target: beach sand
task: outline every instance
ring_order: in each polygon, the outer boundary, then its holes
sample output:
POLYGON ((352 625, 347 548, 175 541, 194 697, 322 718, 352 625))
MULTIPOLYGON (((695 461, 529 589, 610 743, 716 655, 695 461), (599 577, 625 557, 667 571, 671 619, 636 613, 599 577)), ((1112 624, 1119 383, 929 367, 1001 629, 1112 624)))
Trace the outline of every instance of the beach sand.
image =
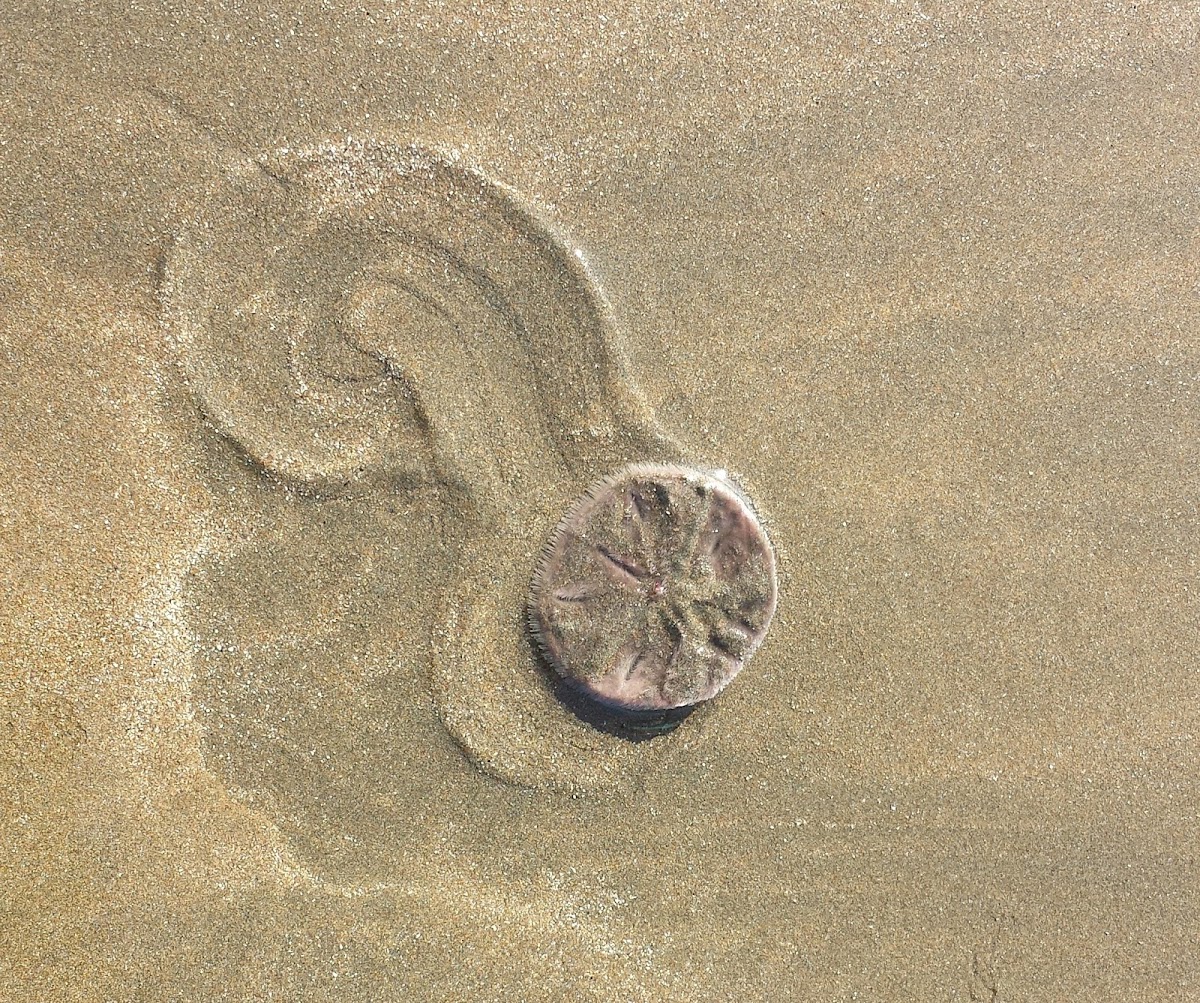
MULTIPOLYGON (((1200 334, 1200 16, 1181 7, 1010 8, 991 17, 920 5, 568 6, 551 13, 410 3, 383 10, 252 4, 193 14, 96 4, 27 7, 0 27, 0 338, 4 394, 0 417, 0 1000, 852 1000, 1186 999, 1200 991, 1198 833, 1200 334), (765 643, 733 685, 668 735, 632 744, 581 723, 559 704, 521 626, 525 586, 552 526, 581 488, 621 463, 667 459, 734 471, 759 508, 778 552, 779 606, 765 643), (393 368, 359 372, 309 346, 277 354, 275 318, 303 312, 383 268, 378 220, 331 236, 318 222, 418 149, 451 166, 414 196, 401 171, 383 196, 462 253, 462 306, 496 337, 424 341, 420 324, 395 332, 370 300, 350 304, 393 368), (237 351, 220 357, 206 341, 234 287, 249 295, 296 233, 298 250, 237 351), (300 412, 278 393, 287 379, 333 365, 348 387, 300 412), (524 309, 522 324, 472 294, 485 280, 524 309)), ((443 259, 403 258, 434 278, 443 259)))

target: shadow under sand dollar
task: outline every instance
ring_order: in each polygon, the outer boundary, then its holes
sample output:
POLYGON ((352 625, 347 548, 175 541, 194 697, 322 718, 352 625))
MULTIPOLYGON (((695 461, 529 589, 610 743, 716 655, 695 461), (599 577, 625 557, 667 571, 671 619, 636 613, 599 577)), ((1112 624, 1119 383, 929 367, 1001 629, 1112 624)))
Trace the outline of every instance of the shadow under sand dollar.
MULTIPOLYGON (((513 193, 445 153, 413 145, 351 141, 267 155, 236 168, 222 181, 169 251, 162 284, 165 321, 193 392, 210 421, 289 502, 288 529, 259 528, 232 554, 215 557, 199 575, 191 606, 206 650, 207 743, 218 757, 250 732, 255 689, 345 695, 361 714, 364 681, 356 678, 355 663, 381 665, 403 646, 393 632, 430 596, 406 594, 404 563, 436 537, 439 550, 424 557, 441 571, 422 580, 441 594, 432 628, 428 686, 442 723, 476 765, 501 779, 538 788, 571 791, 627 788, 671 751, 671 738, 639 747, 589 725, 556 698, 554 683, 535 657, 524 623, 525 596, 537 549, 570 497, 594 478, 628 461, 677 462, 681 447, 661 432, 627 374, 607 305, 576 252, 513 193), (253 582, 271 616, 256 618, 254 602, 235 600, 237 582, 253 582), (383 514, 389 506, 433 520, 420 530, 383 514), (269 644, 271 658, 252 657, 246 650, 251 635, 269 644), (312 594, 309 612, 292 593, 312 594), (326 525, 336 508, 340 529, 326 525), (307 536, 320 545, 296 547, 307 536)), ((385 728, 392 702, 413 696, 385 690, 377 695, 375 721, 385 728)), ((311 736, 337 728, 336 717, 324 713, 311 736)), ((253 776, 233 777, 235 785, 258 787, 253 776)))

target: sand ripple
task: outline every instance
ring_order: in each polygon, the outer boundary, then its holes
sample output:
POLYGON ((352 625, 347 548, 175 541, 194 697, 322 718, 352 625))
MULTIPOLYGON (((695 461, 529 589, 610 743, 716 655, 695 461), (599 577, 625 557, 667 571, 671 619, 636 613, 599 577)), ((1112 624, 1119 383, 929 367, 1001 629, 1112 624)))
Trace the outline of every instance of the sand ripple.
MULTIPOLYGON (((557 701, 521 627, 524 596, 536 551, 567 499, 595 476, 629 460, 672 460, 681 449, 661 432, 628 375, 606 302, 576 249, 515 194, 443 150, 373 141, 349 141, 301 150, 276 150, 230 172, 172 247, 163 276, 164 317, 195 397, 212 424, 267 478, 308 503, 315 528, 331 500, 353 498, 356 513, 393 507, 399 494, 427 499, 444 552, 436 582, 420 583, 439 590, 428 685, 443 725, 477 766, 503 779, 536 787, 576 791, 627 786, 670 749, 671 739, 660 740, 653 754, 582 724, 557 701)), ((378 641, 391 629, 387 603, 358 598, 353 619, 378 641)), ((241 659, 214 659, 211 697, 236 690, 247 667, 241 659)), ((399 544, 372 548, 373 574, 381 582, 402 571, 399 544)), ((205 572, 198 595, 219 593, 242 562, 221 558, 205 572)), ((280 591, 306 588, 301 574, 288 576, 280 591)), ((406 601, 429 603, 424 593, 406 601)))

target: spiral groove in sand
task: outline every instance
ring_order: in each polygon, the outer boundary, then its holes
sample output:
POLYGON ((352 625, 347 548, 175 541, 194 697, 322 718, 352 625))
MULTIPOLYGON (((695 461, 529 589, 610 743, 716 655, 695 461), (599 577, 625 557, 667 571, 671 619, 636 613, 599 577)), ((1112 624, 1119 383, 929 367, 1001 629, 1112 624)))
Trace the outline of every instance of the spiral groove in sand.
POLYGON ((629 376, 604 296, 572 247, 519 196, 447 152, 412 144, 351 140, 266 154, 233 169, 179 235, 165 262, 162 290, 165 326, 196 399, 211 423, 265 474, 313 497, 314 507, 334 496, 352 496, 358 505, 386 507, 391 493, 433 485, 445 556, 427 677, 440 720, 473 762, 494 775, 531 786, 579 790, 628 784, 655 758, 581 722, 560 704, 532 651, 520 617, 529 579, 522 555, 535 545, 556 504, 597 472, 640 458, 677 461, 681 450, 658 426, 629 376))

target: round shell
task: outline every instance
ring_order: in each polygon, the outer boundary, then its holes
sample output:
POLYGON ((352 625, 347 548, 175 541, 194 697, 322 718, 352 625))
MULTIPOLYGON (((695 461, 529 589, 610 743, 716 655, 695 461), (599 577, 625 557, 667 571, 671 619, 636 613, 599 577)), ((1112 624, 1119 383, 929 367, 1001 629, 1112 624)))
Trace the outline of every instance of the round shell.
POLYGON ((691 706, 714 697, 734 678, 764 638, 776 606, 777 588, 774 553, 765 531, 747 497, 723 475, 680 466, 643 464, 628 466, 594 484, 569 511, 550 538, 532 581, 530 626, 548 662, 573 687, 602 704, 629 712, 660 711, 691 706))

